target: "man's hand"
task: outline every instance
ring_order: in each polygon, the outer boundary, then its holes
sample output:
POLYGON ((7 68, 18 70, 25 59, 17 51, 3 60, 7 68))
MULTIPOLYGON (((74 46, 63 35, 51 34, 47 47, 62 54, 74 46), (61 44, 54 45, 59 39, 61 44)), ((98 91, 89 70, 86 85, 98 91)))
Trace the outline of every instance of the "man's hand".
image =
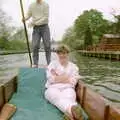
POLYGON ((22 22, 25 23, 26 19, 24 18, 22 18, 22 22))

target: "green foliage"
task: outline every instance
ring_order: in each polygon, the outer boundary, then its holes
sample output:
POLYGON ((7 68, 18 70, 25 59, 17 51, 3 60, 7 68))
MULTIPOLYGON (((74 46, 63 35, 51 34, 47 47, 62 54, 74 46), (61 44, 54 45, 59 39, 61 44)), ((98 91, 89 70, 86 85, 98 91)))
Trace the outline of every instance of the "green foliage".
POLYGON ((9 44, 9 48, 7 49, 14 50, 26 50, 27 49, 27 45, 25 40, 25 36, 24 29, 20 28, 18 28, 14 34, 10 37, 9 44))
POLYGON ((10 37, 10 40, 19 40, 25 42, 26 39, 24 29, 22 28, 17 28, 17 29, 14 34, 10 37))
POLYGON ((94 9, 89 10, 91 11, 87 11, 87 10, 83 12, 83 14, 78 17, 75 22, 75 30, 78 37, 84 36, 85 40, 84 38, 85 43, 84 41, 85 46, 92 45, 93 42, 94 44, 94 39, 92 39, 93 34, 95 36, 99 36, 99 37, 103 35, 103 34, 107 32, 107 29, 109 25, 108 23, 109 23, 108 21, 104 19, 102 13, 94 9))
POLYGON ((103 35, 104 34, 112 33, 113 34, 115 33, 120 34, 120 15, 114 15, 115 19, 115 21, 113 22, 109 21, 105 19, 104 20, 103 14, 95 9, 88 10, 86 10, 75 20, 74 25, 74 26, 66 30, 66 31, 63 37, 63 43, 67 44, 68 45, 73 49, 84 49, 88 47, 89 46, 94 45, 99 43, 101 38, 103 35))
POLYGON ((78 39, 76 36, 76 32, 74 31, 74 27, 71 27, 67 29, 63 37, 63 42, 62 40, 63 43, 68 45, 72 50, 74 49, 78 49, 79 47, 79 49, 83 47, 83 40, 78 39))
POLYGON ((88 25, 88 28, 86 28, 85 35, 84 43, 84 47, 87 48, 87 46, 92 45, 93 39, 92 38, 92 34, 90 29, 88 25))
POLYGON ((21 50, 26 50, 27 48, 25 41, 25 38, 24 29, 20 28, 16 28, 18 29, 14 28, 16 27, 10 26, 11 18, 7 16, 5 12, 1 9, 0 10, 0 49, 3 50, 19 50, 23 51, 21 50))
POLYGON ((112 33, 116 34, 120 34, 120 15, 114 15, 113 13, 113 15, 115 19, 115 21, 111 23, 109 32, 112 33))
POLYGON ((9 42, 9 45, 8 49, 11 50, 18 50, 22 51, 27 49, 26 43, 22 42, 24 41, 17 40, 13 40, 9 42))
POLYGON ((115 16, 116 20, 116 33, 119 33, 120 35, 120 15, 117 15, 115 16))
POLYGON ((4 50, 5 49, 8 47, 8 41, 4 39, 6 38, 1 37, 0 40, 0 49, 4 50))
POLYGON ((5 12, 0 8, 0 49, 3 50, 20 50, 22 51, 27 49, 27 44, 26 46, 25 38, 24 29, 22 28, 16 28, 10 25, 11 21, 11 18, 8 16, 7 16, 5 12))
POLYGON ((3 39, 8 40, 11 33, 11 30, 12 28, 9 24, 11 20, 11 18, 6 15, 5 12, 0 9, 0 37, 1 39, 5 38, 3 39))
POLYGON ((22 51, 27 49, 27 46, 25 40, 24 30, 20 28, 20 29, 17 30, 13 35, 9 37, 9 40, 6 39, 6 37, 1 37, 0 40, 0 49, 5 50, 21 50, 22 51))

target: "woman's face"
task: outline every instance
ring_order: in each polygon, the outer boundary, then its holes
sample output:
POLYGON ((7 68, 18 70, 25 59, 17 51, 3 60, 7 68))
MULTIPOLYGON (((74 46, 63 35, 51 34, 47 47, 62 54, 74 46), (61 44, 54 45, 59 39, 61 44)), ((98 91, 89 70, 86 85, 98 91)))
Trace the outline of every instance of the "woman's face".
POLYGON ((57 53, 58 57, 61 62, 63 62, 63 63, 68 61, 68 53, 57 53))
POLYGON ((38 3, 42 2, 42 0, 36 0, 37 4, 38 3))

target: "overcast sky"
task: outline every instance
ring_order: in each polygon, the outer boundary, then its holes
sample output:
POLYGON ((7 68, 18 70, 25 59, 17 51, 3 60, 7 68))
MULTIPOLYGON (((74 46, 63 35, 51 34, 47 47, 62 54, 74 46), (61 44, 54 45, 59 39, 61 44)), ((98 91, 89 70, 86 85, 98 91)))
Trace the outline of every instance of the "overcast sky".
MULTIPOLYGON (((54 38, 54 39, 59 40, 61 39, 63 34, 68 27, 72 25, 74 21, 77 17, 78 16, 84 11, 82 10, 88 10, 92 8, 95 8, 99 10, 104 13, 104 15, 107 19, 111 19, 111 15, 110 15, 112 7, 120 11, 120 0, 44 0, 49 3, 50 7, 50 22, 51 36, 55 37, 54 38)), ((19 0, 0 0, 0 5, 2 5, 2 7, 9 16, 12 16, 14 22, 12 23, 16 26, 20 26, 22 25, 21 20, 21 14, 20 9, 19 0)), ((36 1, 34 0, 23 0, 25 12, 26 12, 28 7, 31 2, 36 1)))

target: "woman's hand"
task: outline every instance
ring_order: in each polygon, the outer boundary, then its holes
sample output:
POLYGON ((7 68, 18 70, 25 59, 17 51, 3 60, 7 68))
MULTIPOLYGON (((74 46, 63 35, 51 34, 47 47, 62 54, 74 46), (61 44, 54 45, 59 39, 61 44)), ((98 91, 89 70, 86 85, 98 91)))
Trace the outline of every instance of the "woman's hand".
POLYGON ((54 77, 56 83, 70 83, 69 78, 69 76, 65 74, 61 74, 63 75, 55 76, 54 77))
POLYGON ((55 69, 51 69, 51 73, 54 77, 55 82, 58 83, 70 83, 70 80, 68 79, 70 79, 68 75, 65 73, 61 75, 58 75, 55 69))
POLYGON ((56 69, 51 69, 51 74, 54 76, 58 76, 58 75, 55 70, 56 69))

